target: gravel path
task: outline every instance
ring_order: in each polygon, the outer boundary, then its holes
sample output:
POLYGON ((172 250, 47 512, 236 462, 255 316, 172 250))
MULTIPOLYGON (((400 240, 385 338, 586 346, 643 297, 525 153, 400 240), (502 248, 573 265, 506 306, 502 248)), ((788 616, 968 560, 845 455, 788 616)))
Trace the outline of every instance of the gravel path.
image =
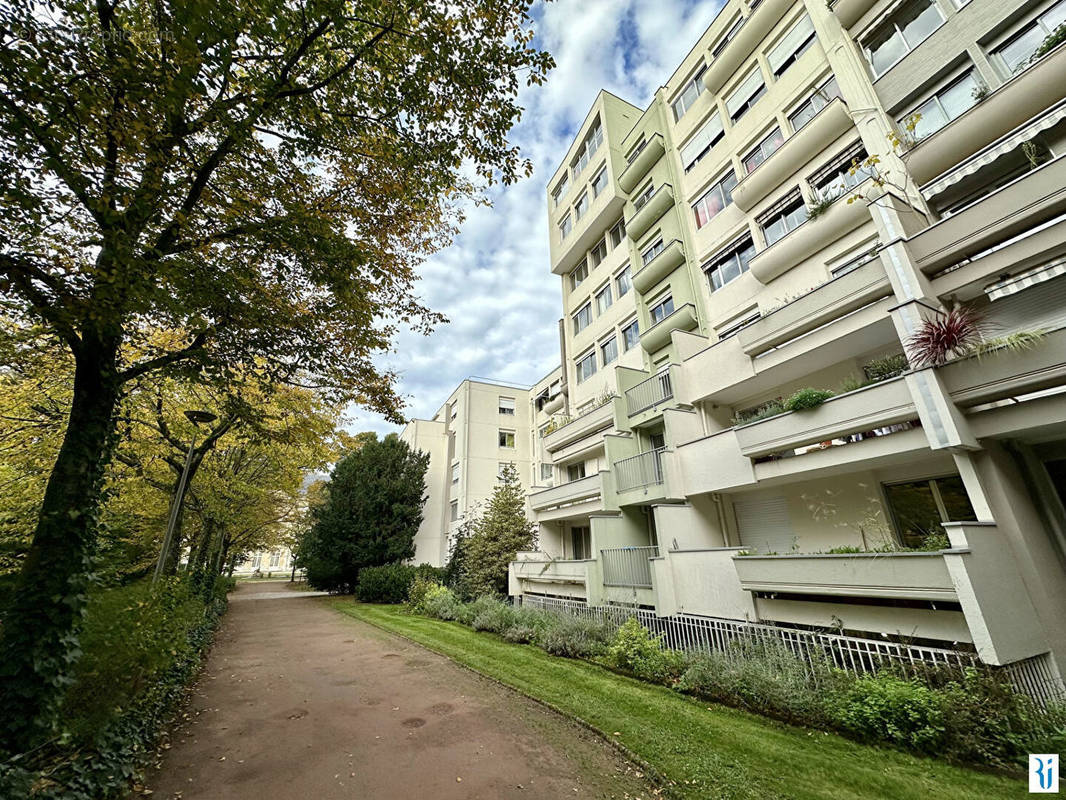
POLYGON ((245 584, 237 589, 182 725, 176 725, 161 769, 146 778, 155 798, 190 800, 279 800, 283 799, 436 800, 462 799, 647 798, 653 796, 639 772, 602 741, 562 717, 427 650, 337 612, 313 593, 281 590, 279 584, 245 584))

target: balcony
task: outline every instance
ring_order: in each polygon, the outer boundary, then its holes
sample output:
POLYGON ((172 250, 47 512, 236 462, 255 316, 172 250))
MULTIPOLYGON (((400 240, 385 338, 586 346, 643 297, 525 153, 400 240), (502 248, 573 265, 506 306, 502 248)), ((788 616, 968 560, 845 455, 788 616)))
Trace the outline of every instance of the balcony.
POLYGON ((1061 45, 1022 73, 1013 77, 953 121, 910 148, 903 158, 908 170, 918 184, 925 184, 1057 103, 1063 96, 1063 88, 1066 84, 1066 45, 1061 45))
POLYGON ((627 193, 632 192, 640 181, 649 171, 654 164, 661 158, 665 151, 662 135, 656 132, 634 156, 618 178, 618 186, 627 193))
POLYGON ((751 459, 744 456, 741 452, 736 430, 731 428, 677 447, 677 453, 682 494, 687 497, 752 485, 755 481, 755 475, 751 459))
POLYGON ((911 394, 903 377, 899 377, 831 398, 815 408, 781 414, 777 416, 737 427, 736 432, 741 452, 746 457, 757 458, 831 440, 848 434, 874 430, 917 418, 917 412, 911 394))
POLYGON ((563 408, 564 395, 561 391, 548 400, 542 407, 541 411, 548 415, 555 414, 563 408))
POLYGON ((1066 384, 1066 327, 1051 332, 1031 349, 1020 351, 1006 349, 979 357, 973 356, 948 363, 938 369, 946 389, 958 405, 965 407, 1018 396, 1066 384))
POLYGON ((601 496, 602 482, 600 473, 595 473, 584 478, 530 493, 529 498, 530 505, 533 511, 540 512, 551 509, 596 499, 601 496))
POLYGON ((1066 210, 1066 154, 1060 156, 1032 170, 960 211, 938 222, 906 240, 906 245, 914 262, 928 274, 933 274, 944 268, 971 257, 1066 210))
POLYGON ((674 205, 675 199, 671 185, 663 183, 635 212, 625 224, 626 230, 630 239, 636 241, 647 232, 654 223, 659 219, 674 205))
POLYGON ((830 7, 842 26, 847 29, 854 25, 862 16, 874 6, 877 0, 836 0, 830 7))
POLYGON ((657 405, 673 398, 673 392, 670 371, 663 371, 640 383, 625 392, 628 416, 632 417, 657 405))
POLYGON ((554 453, 567 445, 599 431, 610 427, 614 418, 612 402, 607 402, 557 428, 543 438, 544 447, 549 453, 554 453))
POLYGON ((839 97, 828 104, 800 130, 784 141, 774 153, 736 185, 732 191, 733 202, 743 211, 748 212, 772 191, 779 186, 800 167, 815 157, 853 126, 845 104, 839 97))
POLYGON ((541 553, 519 553, 510 565, 511 576, 519 580, 559 584, 587 584, 590 565, 596 564, 591 560, 559 560, 547 558, 541 553))
POLYGON ((658 548, 654 546, 642 546, 605 549, 600 550, 604 585, 609 586, 651 589, 652 585, 650 559, 658 556, 658 548))
POLYGON ((685 255, 683 246, 680 240, 674 239, 663 250, 632 276, 632 282, 635 289, 642 294, 646 293, 669 275, 672 271, 685 262, 685 255))
POLYGON ((942 552, 916 553, 883 553, 736 556, 734 563, 742 588, 749 591, 827 596, 902 599, 957 602, 956 592, 942 552))
POLYGON ((691 330, 697 327, 697 323, 694 304, 688 303, 678 308, 671 314, 640 334, 641 347, 648 353, 654 353, 670 344, 670 333, 674 330, 691 330))
POLYGON ((805 222, 769 247, 756 254, 750 261, 750 271, 762 284, 767 284, 794 267, 823 248, 871 220, 870 212, 865 201, 847 202, 852 195, 862 195, 869 184, 864 182, 831 205, 821 216, 805 222))
POLYGON ((745 354, 755 356, 798 337, 892 293, 891 285, 879 257, 814 289, 791 302, 766 314, 757 321, 739 331, 736 335, 745 354))
POLYGON ((625 492, 640 488, 662 485, 665 478, 662 455, 666 452, 666 447, 660 447, 613 463, 615 484, 618 492, 625 492))
POLYGON ((725 83, 731 78, 773 27, 777 24, 792 5, 791 0, 764 0, 747 18, 733 39, 711 62, 703 76, 704 85, 713 94, 717 94, 725 83))

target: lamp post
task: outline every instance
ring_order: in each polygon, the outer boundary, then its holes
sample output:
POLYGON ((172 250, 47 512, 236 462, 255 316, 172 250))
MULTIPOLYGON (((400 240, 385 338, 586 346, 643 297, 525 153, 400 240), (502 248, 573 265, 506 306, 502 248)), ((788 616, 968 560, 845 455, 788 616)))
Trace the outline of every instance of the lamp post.
POLYGON ((192 437, 178 485, 172 501, 165 535, 152 580, 153 586, 157 583, 162 574, 168 552, 172 542, 185 493, 186 486, 194 455, 196 440, 196 432, 200 423, 212 423, 218 418, 213 413, 200 410, 186 410, 183 415, 196 426, 192 437))

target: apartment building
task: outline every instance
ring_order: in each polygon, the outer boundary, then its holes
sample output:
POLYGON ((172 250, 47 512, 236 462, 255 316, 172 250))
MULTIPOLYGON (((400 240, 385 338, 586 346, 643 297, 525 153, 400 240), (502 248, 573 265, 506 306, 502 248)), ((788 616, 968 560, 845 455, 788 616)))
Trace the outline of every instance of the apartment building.
POLYGON ((1061 43, 1066 3, 983 0, 730 0, 645 109, 602 91, 547 187, 552 271, 561 278, 563 301, 560 390, 530 409, 537 473, 529 504, 540 525, 540 552, 519 554, 511 569, 511 591, 528 601, 636 605, 661 616, 766 624, 785 629, 833 631, 858 641, 904 642, 916 654, 969 653, 989 665, 1011 665, 1048 687, 1060 687, 1066 649, 1066 45, 1061 43), (922 363, 911 339, 960 305, 979 317, 984 344, 977 352, 961 347, 937 367, 922 363))
POLYGON ((411 420, 400 435, 413 448, 429 454, 430 458, 425 480, 426 496, 422 522, 416 535, 414 563, 427 563, 442 567, 447 561, 452 536, 460 524, 490 497, 504 467, 509 464, 516 468, 524 487, 529 487, 532 442, 530 416, 530 387, 469 377, 459 385, 432 418, 411 420))

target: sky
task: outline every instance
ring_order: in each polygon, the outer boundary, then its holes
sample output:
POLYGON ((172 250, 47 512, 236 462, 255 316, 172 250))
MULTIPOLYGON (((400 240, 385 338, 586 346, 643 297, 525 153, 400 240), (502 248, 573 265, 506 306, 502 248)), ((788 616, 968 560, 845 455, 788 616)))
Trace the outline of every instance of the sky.
MULTIPOLYGON (((462 380, 472 376, 530 385, 548 373, 559 361, 557 322, 562 310, 560 279, 550 272, 546 183, 561 161, 601 88, 644 108, 714 18, 722 0, 560 0, 536 5, 534 12, 539 46, 551 52, 557 64, 544 85, 524 88, 519 99, 525 110, 510 138, 534 164, 532 177, 491 192, 492 205, 468 209, 461 231, 452 244, 422 264, 416 290, 425 304, 450 319, 427 337, 401 330, 394 352, 382 357, 381 364, 399 374, 398 391, 408 402, 407 417, 430 418, 462 380)), ((400 430, 377 415, 355 406, 347 411, 349 430, 386 433, 400 430)))

